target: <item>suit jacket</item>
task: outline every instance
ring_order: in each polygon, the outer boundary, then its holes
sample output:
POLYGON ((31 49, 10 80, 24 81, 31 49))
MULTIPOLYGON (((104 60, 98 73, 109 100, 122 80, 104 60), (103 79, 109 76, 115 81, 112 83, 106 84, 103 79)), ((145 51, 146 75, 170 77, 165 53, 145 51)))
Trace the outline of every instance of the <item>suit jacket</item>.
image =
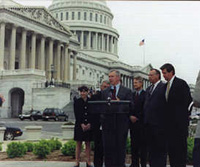
POLYGON ((190 90, 188 84, 183 80, 179 78, 175 77, 171 86, 168 97, 167 104, 167 115, 168 125, 167 123, 168 132, 171 133, 184 135, 188 135, 188 131, 189 119, 190 111, 189 113, 188 108, 189 106, 192 101, 190 90))
POLYGON ((154 90, 152 94, 150 94, 150 90, 151 86, 147 88, 146 93, 144 107, 144 123, 147 124, 155 126, 162 128, 165 128, 165 110, 166 106, 165 91, 165 84, 160 81, 154 90))
POLYGON ((136 116, 139 120, 139 122, 143 123, 144 113, 143 109, 144 105, 146 92, 143 90, 142 90, 139 95, 137 99, 135 99, 136 93, 137 92, 133 92, 133 96, 134 108, 133 113, 131 113, 131 115, 136 116))
POLYGON ((200 107, 200 70, 196 81, 196 83, 195 90, 193 94, 193 101, 196 103, 197 107, 200 107))
MULTIPOLYGON (((121 85, 120 86, 117 96, 120 100, 129 100, 131 101, 129 115, 132 111, 134 106, 133 101, 132 91, 128 88, 125 87, 121 85)), ((107 100, 109 96, 110 97, 111 97, 112 91, 111 92, 111 87, 109 87, 103 91, 102 90, 102 94, 101 99, 103 100, 107 100)), ((127 110, 126 109, 126 108, 120 107, 121 110, 127 110)), ((122 111, 120 111, 122 112, 124 111, 122 111)))
POLYGON ((75 124, 76 126, 80 126, 82 124, 87 124, 92 122, 92 117, 90 113, 88 111, 88 100, 90 99, 87 99, 87 101, 85 101, 81 98, 77 99, 74 103, 74 107, 75 121, 76 119, 75 124))

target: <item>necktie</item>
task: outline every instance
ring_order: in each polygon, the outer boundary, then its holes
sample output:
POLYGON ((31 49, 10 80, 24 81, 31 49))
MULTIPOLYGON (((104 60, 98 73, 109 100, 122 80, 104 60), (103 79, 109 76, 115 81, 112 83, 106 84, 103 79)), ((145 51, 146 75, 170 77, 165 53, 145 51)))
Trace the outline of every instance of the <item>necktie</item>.
POLYGON ((149 92, 152 96, 152 94, 154 89, 154 84, 153 84, 150 89, 149 92))
POLYGON ((114 86, 114 88, 112 92, 112 97, 111 98, 112 100, 116 100, 116 86, 114 86))
POLYGON ((139 93, 137 91, 135 94, 134 101, 135 105, 137 102, 139 97, 139 93))
POLYGON ((167 82, 166 97, 166 100, 168 100, 169 93, 170 89, 170 82, 167 82))

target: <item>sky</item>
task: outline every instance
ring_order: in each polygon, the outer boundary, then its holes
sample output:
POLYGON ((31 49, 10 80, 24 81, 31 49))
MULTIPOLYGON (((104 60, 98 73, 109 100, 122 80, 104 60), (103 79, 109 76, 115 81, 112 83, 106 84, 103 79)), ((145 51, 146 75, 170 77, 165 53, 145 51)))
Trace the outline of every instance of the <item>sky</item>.
MULTIPOLYGON (((186 80, 190 84, 195 84, 196 78, 200 69, 200 41, 199 43, 200 35, 200 1, 128 1, 107 1, 107 4, 114 16, 113 23, 113 27, 117 29, 120 35, 118 45, 119 59, 124 62, 131 65, 138 65, 143 66, 149 64, 158 69, 165 63, 170 63, 174 65, 176 72, 176 76, 186 80), (145 45, 139 47, 139 42, 145 38, 145 45)), ((36 0, 32 1, 26 0, 14 0, 17 2, 24 5, 35 6, 43 6, 47 7, 51 4, 52 0, 36 0)))

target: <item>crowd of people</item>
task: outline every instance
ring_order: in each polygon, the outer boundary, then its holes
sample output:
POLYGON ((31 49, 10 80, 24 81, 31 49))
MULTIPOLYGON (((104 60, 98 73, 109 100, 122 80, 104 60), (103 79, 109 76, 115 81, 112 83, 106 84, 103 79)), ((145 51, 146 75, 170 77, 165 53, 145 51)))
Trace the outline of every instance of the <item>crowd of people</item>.
MULTIPOLYGON (((143 88, 143 78, 140 76, 134 77, 133 84, 134 90, 124 87, 120 79, 120 72, 117 70, 111 70, 109 73, 109 81, 102 81, 101 90, 95 94, 90 96, 90 98, 86 98, 89 92, 87 87, 83 86, 79 88, 80 94, 81 97, 74 102, 74 111, 76 120, 75 133, 74 139, 77 141, 77 146, 76 163, 75 167, 79 167, 80 157, 80 143, 85 141, 86 145, 87 167, 91 167, 91 162, 89 156, 90 149, 89 144, 93 139, 95 144, 94 159, 94 167, 102 167, 104 162, 106 167, 125 167, 126 145, 128 130, 130 128, 132 162, 130 167, 146 167, 148 162, 151 167, 166 167, 167 161, 167 155, 169 158, 170 167, 186 167, 187 155, 187 140, 188 134, 189 118, 193 104, 193 100, 191 96, 190 89, 187 83, 182 79, 175 76, 175 69, 172 64, 166 63, 158 69, 151 69, 149 73, 149 80, 151 84, 145 91, 143 88), (128 112, 124 112, 128 108, 121 106, 111 109, 120 110, 119 114, 115 112, 110 113, 106 113, 105 105, 101 103, 90 112, 90 101, 105 101, 109 99, 111 101, 129 101, 128 112), (161 81, 161 73, 166 81, 166 82, 161 81), (96 112, 100 114, 94 114, 96 112)), ((200 137, 195 140, 194 154, 194 162, 196 162, 195 157, 200 156, 200 137)), ((194 167, 200 167, 199 159, 198 164, 194 167)))

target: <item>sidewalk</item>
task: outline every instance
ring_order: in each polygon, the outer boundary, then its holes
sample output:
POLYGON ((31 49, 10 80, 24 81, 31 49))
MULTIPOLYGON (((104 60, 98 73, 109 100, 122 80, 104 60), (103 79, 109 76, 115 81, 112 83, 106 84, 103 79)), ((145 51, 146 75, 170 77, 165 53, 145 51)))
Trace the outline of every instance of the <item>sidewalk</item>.
MULTIPOLYGON (((50 161, 0 161, 0 167, 73 167, 75 163, 73 162, 66 162, 54 161, 48 162, 50 161)), ((85 162, 81 162, 83 163, 80 163, 80 167, 86 167, 86 163, 85 162)), ((191 166, 186 166, 189 167, 193 167, 191 166)), ((128 167, 129 167, 128 163, 127 166, 128 167)), ((169 167, 169 166, 170 165, 166 166, 169 167)))

